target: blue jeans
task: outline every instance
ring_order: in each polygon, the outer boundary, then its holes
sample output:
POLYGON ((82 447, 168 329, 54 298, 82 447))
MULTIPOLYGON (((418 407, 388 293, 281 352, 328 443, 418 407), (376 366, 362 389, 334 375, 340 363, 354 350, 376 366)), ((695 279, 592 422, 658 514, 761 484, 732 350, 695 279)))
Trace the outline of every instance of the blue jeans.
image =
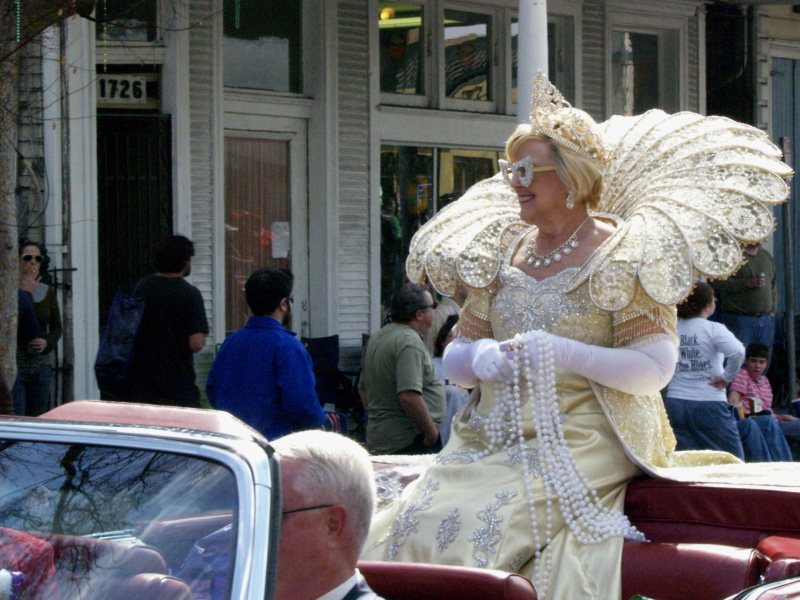
POLYGON ((50 396, 52 373, 52 367, 44 366, 34 369, 24 369, 19 371, 12 390, 12 395, 15 414, 22 416, 38 416, 50 409, 50 396))
POLYGON ((664 402, 669 419, 677 440, 677 450, 702 450, 706 449, 726 451, 745 461, 744 449, 736 421, 727 403, 722 401, 695 401, 670 398, 666 398, 664 402))
POLYGON ((777 421, 778 424, 788 443, 793 455, 794 460, 800 460, 800 421, 777 421))
POLYGON ((721 321, 746 348, 751 342, 760 342, 765 344, 771 350, 773 346, 775 331, 775 316, 765 315, 758 317, 753 317, 741 315, 735 315, 727 313, 721 313, 721 321))
POLYGON ((777 420, 770 415, 761 415, 748 418, 738 422, 747 462, 765 462, 792 461, 792 456, 790 448, 777 420))
POLYGON ((787 440, 800 442, 800 421, 776 421, 779 427, 787 440))

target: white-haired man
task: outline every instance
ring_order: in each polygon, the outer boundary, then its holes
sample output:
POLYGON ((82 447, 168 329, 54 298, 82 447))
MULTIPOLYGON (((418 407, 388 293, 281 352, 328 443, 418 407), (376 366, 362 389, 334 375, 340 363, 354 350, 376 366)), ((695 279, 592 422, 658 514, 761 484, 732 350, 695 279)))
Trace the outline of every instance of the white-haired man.
POLYGON ((356 568, 368 532, 375 503, 375 487, 371 462, 368 453, 353 440, 335 433, 310 430, 287 435, 272 442, 280 465, 283 502, 275 600, 381 600, 369 587, 356 568))

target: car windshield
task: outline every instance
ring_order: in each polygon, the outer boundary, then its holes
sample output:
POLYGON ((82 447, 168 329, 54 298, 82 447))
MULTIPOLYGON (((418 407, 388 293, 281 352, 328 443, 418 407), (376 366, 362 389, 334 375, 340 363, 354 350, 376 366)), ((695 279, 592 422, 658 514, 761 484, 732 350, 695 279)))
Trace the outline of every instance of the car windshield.
POLYGON ((221 600, 229 598, 234 558, 238 501, 234 474, 226 467, 210 460, 166 452, 92 445, 0 440, 0 569, 10 572, 17 599, 68 600, 174 598, 221 600))

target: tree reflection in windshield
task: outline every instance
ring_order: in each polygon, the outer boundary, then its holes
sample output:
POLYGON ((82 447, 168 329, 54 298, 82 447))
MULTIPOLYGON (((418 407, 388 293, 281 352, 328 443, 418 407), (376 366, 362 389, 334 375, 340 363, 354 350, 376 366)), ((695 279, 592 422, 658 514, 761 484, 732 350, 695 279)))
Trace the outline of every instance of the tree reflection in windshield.
POLYGON ((225 468, 214 462, 173 454, 124 448, 20 442, 0 450, 0 525, 28 531, 45 529, 57 533, 88 535, 129 529, 141 521, 212 510, 234 510, 236 503, 234 476, 225 468))
MULTIPOLYGON (((15 558, 31 554, 30 547, 40 555, 35 565, 30 557, 16 561, 29 570, 28 577, 39 589, 30 591, 24 597, 48 599, 58 588, 57 597, 86 599, 107 593, 109 582, 121 585, 126 579, 159 576, 176 573, 200 540, 219 528, 227 526, 235 548, 237 499, 235 478, 227 468, 213 461, 176 454, 137 449, 74 444, 0 441, 0 537, 5 543, 0 545, 0 557, 12 566, 15 558)), ((195 582, 177 580, 169 583, 195 588, 195 582)), ((225 553, 228 574, 233 565, 233 557, 225 553)))

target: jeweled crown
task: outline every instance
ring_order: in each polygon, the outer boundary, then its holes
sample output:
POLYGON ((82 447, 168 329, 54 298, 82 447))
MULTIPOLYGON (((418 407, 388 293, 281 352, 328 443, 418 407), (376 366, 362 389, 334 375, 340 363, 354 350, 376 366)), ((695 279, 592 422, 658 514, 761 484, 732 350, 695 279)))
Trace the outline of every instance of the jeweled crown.
POLYGON ((531 126, 536 131, 585 158, 607 164, 611 157, 609 151, 605 148, 600 134, 594 130, 589 122, 582 116, 586 114, 575 109, 571 105, 541 71, 538 71, 534 81, 531 116, 531 126))

